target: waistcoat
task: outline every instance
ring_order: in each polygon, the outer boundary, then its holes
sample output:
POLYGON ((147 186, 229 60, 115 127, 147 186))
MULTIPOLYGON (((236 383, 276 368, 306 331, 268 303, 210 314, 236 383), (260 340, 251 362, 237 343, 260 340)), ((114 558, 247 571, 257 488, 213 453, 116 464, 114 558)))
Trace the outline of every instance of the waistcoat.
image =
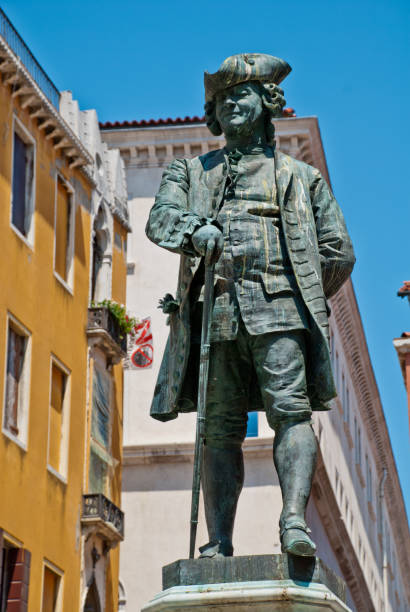
POLYGON ((274 153, 272 147, 230 152, 227 156, 229 173, 226 191, 216 220, 224 234, 224 249, 215 267, 215 298, 211 332, 211 341, 233 340, 236 336, 241 316, 247 330, 251 334, 304 329, 308 327, 306 311, 299 292, 285 244, 276 191, 274 153))

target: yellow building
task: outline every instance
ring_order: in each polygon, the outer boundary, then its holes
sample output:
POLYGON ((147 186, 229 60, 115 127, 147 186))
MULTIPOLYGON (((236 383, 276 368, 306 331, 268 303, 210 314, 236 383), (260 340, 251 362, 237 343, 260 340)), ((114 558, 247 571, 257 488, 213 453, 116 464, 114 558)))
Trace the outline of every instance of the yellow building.
POLYGON ((127 342, 107 308, 89 308, 91 300, 111 299, 125 303, 126 270, 127 202, 122 162, 117 151, 109 151, 101 142, 95 111, 80 112, 69 92, 59 93, 0 9, 0 221, 2 249, 0 268, 0 413, 0 611, 38 611, 118 610, 118 543, 123 537, 123 517, 120 507, 123 385, 121 361, 127 342))

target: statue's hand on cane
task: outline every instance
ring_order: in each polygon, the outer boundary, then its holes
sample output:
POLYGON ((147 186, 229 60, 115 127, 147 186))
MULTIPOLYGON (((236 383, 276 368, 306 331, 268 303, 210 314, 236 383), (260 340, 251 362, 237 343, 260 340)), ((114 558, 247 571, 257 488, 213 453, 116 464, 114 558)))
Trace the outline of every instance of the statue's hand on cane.
POLYGON ((222 232, 214 225, 205 225, 196 230, 192 236, 192 243, 196 251, 201 255, 205 257, 205 264, 208 266, 215 263, 219 258, 222 252, 224 244, 224 238, 222 232))

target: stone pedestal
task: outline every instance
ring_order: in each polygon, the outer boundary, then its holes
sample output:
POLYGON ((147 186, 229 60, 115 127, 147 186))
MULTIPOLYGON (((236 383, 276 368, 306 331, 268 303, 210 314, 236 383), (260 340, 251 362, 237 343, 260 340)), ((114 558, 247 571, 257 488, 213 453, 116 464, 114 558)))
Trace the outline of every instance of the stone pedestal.
POLYGON ((176 612, 180 610, 222 611, 259 612, 283 611, 290 612, 310 612, 319 611, 350 612, 345 603, 345 586, 343 581, 317 558, 303 558, 280 554, 226 558, 215 560, 209 559, 179 560, 163 568, 163 591, 144 607, 142 612, 176 612))

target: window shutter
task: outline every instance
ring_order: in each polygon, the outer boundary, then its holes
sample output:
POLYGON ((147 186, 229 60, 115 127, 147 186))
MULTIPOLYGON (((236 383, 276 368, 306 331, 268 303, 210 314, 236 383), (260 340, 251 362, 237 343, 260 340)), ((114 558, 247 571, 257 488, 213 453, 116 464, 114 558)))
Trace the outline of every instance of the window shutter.
POLYGON ((7 610, 13 610, 13 612, 27 612, 28 608, 29 585, 31 553, 27 550, 22 548, 18 549, 12 549, 13 555, 11 555, 10 564, 11 564, 10 573, 11 579, 7 599, 7 610))
POLYGON ((110 447, 110 380, 97 369, 94 370, 93 385, 92 410, 92 437, 104 447, 109 453, 110 447))
POLYGON ((4 542, 3 529, 0 529, 0 604, 1 606, 1 602, 3 590, 3 568, 4 548, 4 542))

